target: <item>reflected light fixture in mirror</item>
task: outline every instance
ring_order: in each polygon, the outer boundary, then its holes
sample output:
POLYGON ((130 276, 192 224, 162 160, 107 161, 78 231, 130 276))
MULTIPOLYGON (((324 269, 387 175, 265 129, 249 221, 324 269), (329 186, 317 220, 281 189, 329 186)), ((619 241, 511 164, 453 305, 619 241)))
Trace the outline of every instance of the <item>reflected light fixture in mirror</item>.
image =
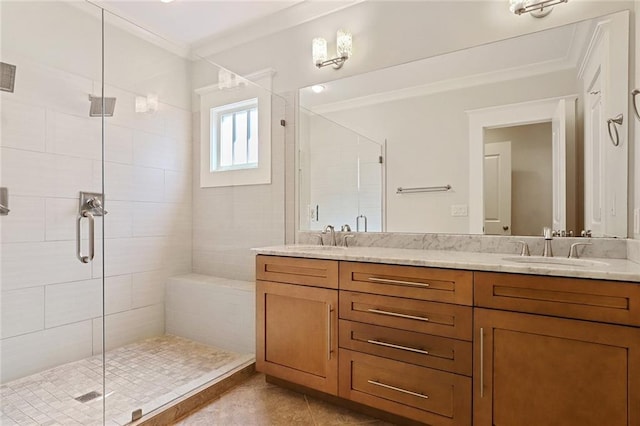
POLYGON ((315 93, 320 93, 324 91, 325 90, 325 86, 321 85, 313 85, 311 88, 311 90, 315 93))
POLYGON ((314 64, 319 68, 332 65, 334 69, 340 69, 343 65, 345 61, 351 57, 353 48, 352 35, 350 32, 343 30, 338 30, 336 46, 337 56, 328 60, 327 43, 326 39, 319 37, 313 39, 312 44, 312 55, 314 64))
POLYGON ((547 16, 552 10, 554 5, 567 2, 569 0, 509 0, 511 12, 518 15, 525 13, 530 13, 532 17, 541 18, 547 16))
POLYGON ((136 113, 154 113, 158 110, 159 102, 157 94, 149 94, 146 96, 135 96, 135 109, 136 113))

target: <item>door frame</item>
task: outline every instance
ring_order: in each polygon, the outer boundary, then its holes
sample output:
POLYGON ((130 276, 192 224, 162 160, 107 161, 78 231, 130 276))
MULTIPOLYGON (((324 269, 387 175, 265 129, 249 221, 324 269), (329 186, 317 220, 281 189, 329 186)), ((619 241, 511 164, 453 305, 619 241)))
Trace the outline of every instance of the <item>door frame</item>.
MULTIPOLYGON (((483 234, 484 216, 484 197, 483 193, 484 171, 484 129, 533 124, 552 121, 555 112, 559 101, 564 100, 570 105, 575 105, 579 95, 569 95, 564 96, 471 110, 467 110, 469 129, 469 232, 473 234, 483 234)), ((575 117, 568 117, 573 119, 573 123, 567 126, 566 151, 567 168, 575 169, 575 117)), ((567 174, 566 179, 567 187, 571 188, 575 187, 575 174, 567 174)), ((568 191, 567 196, 567 205, 573 206, 575 202, 575 191, 568 191)), ((566 111, 575 111, 575 108, 568 107, 566 111)))

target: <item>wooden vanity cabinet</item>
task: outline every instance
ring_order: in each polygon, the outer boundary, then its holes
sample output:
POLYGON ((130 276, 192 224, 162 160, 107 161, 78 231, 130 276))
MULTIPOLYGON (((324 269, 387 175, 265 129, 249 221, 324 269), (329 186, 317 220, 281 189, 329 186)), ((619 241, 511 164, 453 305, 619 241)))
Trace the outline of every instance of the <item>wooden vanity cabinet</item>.
POLYGON ((378 408, 393 414, 429 425, 447 426, 470 425, 472 417, 471 398, 472 324, 472 272, 466 271, 354 262, 340 262, 340 277, 339 396, 363 404, 378 408))
POLYGON ((640 328, 629 326, 637 323, 638 290, 640 286, 636 284, 522 275, 475 272, 475 300, 478 307, 474 309, 474 426, 500 425, 631 426, 640 424, 640 328), (622 323, 627 325, 604 323, 602 319, 622 323), (598 323, 581 318, 599 319, 598 323), (546 315, 536 315, 522 312, 535 312, 546 315), (503 310, 488 309, 498 307, 503 310))
POLYGON ((433 268, 269 256, 257 256, 257 370, 265 374, 428 425, 437 426, 479 425, 640 426, 640 284, 636 283, 504 273, 462 271, 433 268))
POLYGON ((338 394, 338 289, 337 262, 318 260, 268 256, 258 256, 256 276, 256 336, 257 340, 256 369, 260 372, 333 395, 338 394))

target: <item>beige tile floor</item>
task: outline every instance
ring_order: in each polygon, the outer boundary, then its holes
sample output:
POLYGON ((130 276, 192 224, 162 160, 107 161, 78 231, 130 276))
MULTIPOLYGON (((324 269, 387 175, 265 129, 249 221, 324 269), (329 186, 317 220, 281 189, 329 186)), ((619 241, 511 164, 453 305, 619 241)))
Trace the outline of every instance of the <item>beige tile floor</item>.
POLYGON ((265 377, 261 374, 256 374, 252 378, 235 388, 224 394, 218 399, 175 424, 181 426, 258 426, 303 425, 315 426, 328 425, 350 425, 391 426, 391 424, 325 402, 308 396, 285 389, 265 382, 265 377))

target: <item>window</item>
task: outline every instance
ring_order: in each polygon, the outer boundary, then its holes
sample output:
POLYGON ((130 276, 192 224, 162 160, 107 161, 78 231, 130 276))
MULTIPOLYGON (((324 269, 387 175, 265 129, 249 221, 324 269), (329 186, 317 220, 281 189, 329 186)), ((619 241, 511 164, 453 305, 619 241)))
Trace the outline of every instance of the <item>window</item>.
POLYGON ((271 184, 272 105, 273 101, 270 90, 273 71, 269 69, 247 76, 247 80, 257 84, 240 84, 229 87, 217 83, 194 90, 200 97, 200 188, 250 185, 271 184))
POLYGON ((213 108, 211 108, 211 127, 210 131, 211 139, 211 172, 237 169, 254 168, 258 167, 258 145, 259 141, 258 122, 258 101, 256 97, 248 100, 213 108))

